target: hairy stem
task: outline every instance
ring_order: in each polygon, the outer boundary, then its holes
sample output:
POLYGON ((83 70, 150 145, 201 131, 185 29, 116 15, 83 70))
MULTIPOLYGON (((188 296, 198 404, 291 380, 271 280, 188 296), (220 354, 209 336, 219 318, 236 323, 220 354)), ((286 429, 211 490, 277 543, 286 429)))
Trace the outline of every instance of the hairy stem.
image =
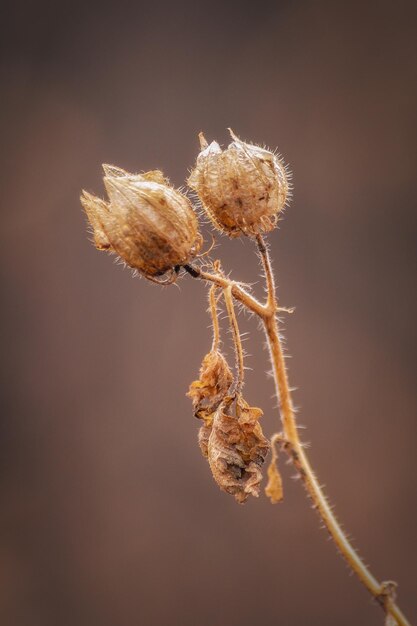
POLYGON ((244 381, 244 361, 242 344, 235 312, 232 294, 232 287, 230 286, 224 290, 224 296, 227 310, 233 335, 236 358, 236 363, 238 374, 238 379, 235 388, 236 393, 239 394, 242 389, 244 381))
POLYGON ((266 306, 269 313, 274 314, 278 308, 276 298, 276 287, 273 273, 270 258, 267 247, 263 239, 262 235, 258 234, 256 240, 260 256, 264 271, 267 291, 267 301, 266 306))
POLYGON ((209 308, 212 320, 213 328, 213 332, 212 351, 217 351, 219 347, 220 341, 220 333, 218 317, 217 309, 217 305, 216 294, 217 287, 214 283, 210 288, 209 295, 209 308))
POLYGON ((256 239, 265 275, 267 290, 267 300, 264 305, 239 285, 222 274, 205 272, 191 265, 185 265, 184 269, 192 276, 213 284, 224 289, 229 288, 232 295, 247 308, 258 316, 262 321, 268 344, 284 432, 285 443, 283 446, 297 470, 314 505, 329 533, 348 565, 388 615, 395 619, 399 626, 412 626, 395 602, 394 587, 391 582, 379 583, 356 552, 336 518, 311 467, 299 437, 283 351, 279 335, 277 312, 287 309, 279 308, 276 293, 276 288, 268 250, 260 234, 256 239))
POLYGON ((245 290, 236 282, 229 279, 221 274, 214 274, 204 271, 197 267, 190 264, 187 264, 182 267, 191 275, 196 278, 213 283, 219 287, 225 289, 230 286, 234 297, 251 311, 261 316, 265 313, 266 309, 267 308, 245 290))
MULTIPOLYGON (((392 616, 397 622, 399 626, 410 626, 408 621, 394 601, 391 594, 387 592, 387 584, 379 583, 356 552, 336 518, 312 469, 299 438, 283 352, 279 336, 276 310, 261 317, 262 319, 269 347, 280 411, 285 437, 288 443, 284 447, 301 477, 308 493, 324 524, 335 542, 337 547, 349 566, 384 609, 386 613, 392 616)), ((257 240, 265 272, 268 290, 268 300, 277 309, 274 281, 268 251, 260 235, 257 240)))

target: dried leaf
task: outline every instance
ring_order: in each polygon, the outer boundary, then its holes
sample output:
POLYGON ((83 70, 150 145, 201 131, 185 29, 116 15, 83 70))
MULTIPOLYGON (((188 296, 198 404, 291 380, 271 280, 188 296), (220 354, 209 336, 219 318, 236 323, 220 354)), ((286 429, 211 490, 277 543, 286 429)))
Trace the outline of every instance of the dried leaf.
POLYGON ((233 407, 231 398, 220 406, 214 416, 207 448, 209 463, 215 480, 222 490, 233 495, 239 503, 244 503, 250 495, 258 497, 262 478, 261 467, 269 450, 269 442, 264 436, 258 420, 262 413, 260 409, 250 406, 239 396, 236 400, 235 415, 231 414, 233 407))
POLYGON ((282 479, 276 464, 276 458, 273 458, 269 466, 267 471, 268 477, 268 483, 265 489, 265 493, 267 497, 269 497, 272 504, 278 503, 283 500, 283 490, 282 479))
POLYGON ((198 442, 202 453, 205 458, 209 457, 208 456, 208 443, 212 428, 212 423, 205 421, 205 423, 200 427, 198 435, 198 442))
POLYGON ((216 410, 227 394, 230 387, 233 381, 233 375, 225 359, 218 350, 209 352, 204 358, 200 370, 200 378, 191 384, 187 396, 191 398, 193 402, 194 415, 201 419, 208 419, 216 410))

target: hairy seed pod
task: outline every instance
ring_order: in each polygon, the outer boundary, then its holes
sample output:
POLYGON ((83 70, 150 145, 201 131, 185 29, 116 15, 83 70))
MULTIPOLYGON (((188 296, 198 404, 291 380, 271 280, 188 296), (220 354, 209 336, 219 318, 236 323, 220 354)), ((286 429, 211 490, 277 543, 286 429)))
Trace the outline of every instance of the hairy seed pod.
POLYGON ((214 479, 222 490, 234 496, 239 503, 244 503, 250 495, 258 497, 262 478, 261 467, 270 448, 270 444, 263 434, 259 421, 262 414, 260 409, 249 406, 239 395, 236 399, 236 411, 234 416, 232 412, 232 398, 227 399, 215 413, 207 445, 207 453, 210 466, 214 479))
POLYGON ((187 396, 192 399, 194 412, 195 417, 207 420, 212 418, 211 417, 225 397, 233 381, 233 375, 223 355, 217 350, 213 350, 204 357, 200 370, 200 379, 191 383, 187 396))
POLYGON ((252 236, 270 231, 275 227, 280 213, 289 199, 289 175, 283 163, 274 153, 254 145, 243 142, 229 129, 233 141, 226 150, 222 150, 218 143, 214 141, 209 145, 201 132, 199 136, 201 148, 195 167, 188 180, 189 186, 197 193, 206 212, 215 226, 233 238, 242 234, 252 236))
POLYGON ((94 241, 97 248, 118 254, 125 263, 149 279, 159 282, 158 278, 167 273, 174 280, 178 267, 188 263, 198 251, 203 240, 199 232, 197 219, 189 201, 183 194, 173 188, 160 171, 153 171, 141 174, 131 174, 115 166, 103 165, 105 175, 103 180, 109 198, 107 202, 84 191, 81 197, 81 201, 94 232, 94 241))

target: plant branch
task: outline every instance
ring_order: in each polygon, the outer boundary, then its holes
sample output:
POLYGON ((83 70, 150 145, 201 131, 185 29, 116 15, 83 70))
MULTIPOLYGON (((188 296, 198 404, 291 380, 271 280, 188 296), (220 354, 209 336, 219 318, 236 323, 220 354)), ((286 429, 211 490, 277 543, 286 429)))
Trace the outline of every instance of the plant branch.
POLYGON ((267 294, 267 298, 266 307, 270 315, 275 315, 277 309, 276 292, 276 288, 270 258, 267 247, 263 239, 262 235, 258 234, 256 240, 265 275, 267 294))
POLYGON ((262 317, 265 313, 265 306, 241 287, 239 283, 231 280, 219 273, 217 274, 213 274, 203 271, 199 268, 190 264, 187 264, 182 267, 193 277, 212 283, 223 289, 225 289, 230 286, 234 297, 251 311, 262 317))
POLYGON ((217 309, 217 305, 216 294, 217 287, 214 283, 209 290, 209 307, 213 325, 213 332, 212 351, 217 351, 219 347, 220 341, 220 333, 218 317, 217 309))
POLYGON ((267 300, 264 305, 251 295, 238 284, 220 273, 212 274, 189 264, 183 267, 192 276, 216 285, 224 290, 229 289, 229 293, 251 311, 259 316, 263 324, 268 344, 285 437, 281 438, 283 448, 289 456, 299 474, 316 510, 348 565, 389 616, 396 620, 398 626, 412 626, 395 602, 391 583, 379 583, 356 552, 336 518, 312 469, 299 438, 283 351, 279 335, 277 312, 284 310, 278 306, 275 283, 268 251, 261 235, 257 235, 256 240, 265 274, 267 290, 267 300))
MULTIPOLYGON (((283 351, 279 336, 276 312, 271 315, 262 317, 269 348, 270 354, 285 437, 287 442, 284 446, 299 474, 314 505, 337 547, 349 566, 354 572, 387 613, 395 619, 399 626, 410 626, 408 621, 386 590, 386 583, 379 583, 366 566, 351 544, 336 518, 312 469, 299 438, 283 351)), ((275 286, 268 251, 260 235, 257 241, 266 276, 268 291, 268 301, 273 302, 276 309, 275 286)))

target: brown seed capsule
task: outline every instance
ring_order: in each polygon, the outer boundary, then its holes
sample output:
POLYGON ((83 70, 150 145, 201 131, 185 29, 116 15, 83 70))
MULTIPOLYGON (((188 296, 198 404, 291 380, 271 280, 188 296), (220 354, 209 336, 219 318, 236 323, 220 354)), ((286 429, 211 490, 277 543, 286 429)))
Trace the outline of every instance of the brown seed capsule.
POLYGON ((244 503, 250 495, 258 497, 262 478, 261 467, 269 450, 269 442, 264 436, 259 421, 262 411, 254 407, 250 407, 239 395, 236 399, 236 414, 232 415, 232 405, 233 397, 226 400, 215 413, 207 445, 207 455, 214 479, 222 490, 234 496, 239 503, 244 503))
POLYGON ((208 145, 202 132, 200 136, 201 151, 197 159, 196 165, 188 180, 189 186, 196 191, 206 212, 216 227, 231 237, 236 237, 242 234, 252 236, 272 230, 276 225, 279 215, 289 198, 289 175, 282 161, 270 151, 242 141, 229 129, 233 141, 224 152, 216 141, 208 145))
POLYGON ((216 410, 227 394, 233 381, 233 375, 223 355, 217 350, 213 350, 204 357, 200 370, 200 376, 199 380, 192 382, 190 386, 187 396, 191 398, 193 402, 194 415, 199 418, 208 420, 216 410))
POLYGON ((189 262, 198 251, 203 240, 199 232, 197 219, 189 201, 183 194, 173 188, 160 171, 153 171, 141 174, 131 174, 115 166, 103 165, 105 175, 103 180, 109 199, 108 203, 84 191, 81 197, 81 201, 94 232, 94 240, 97 248, 118 254, 126 264, 135 269, 150 280, 156 280, 168 272, 173 280, 176 275, 174 269, 189 262))

